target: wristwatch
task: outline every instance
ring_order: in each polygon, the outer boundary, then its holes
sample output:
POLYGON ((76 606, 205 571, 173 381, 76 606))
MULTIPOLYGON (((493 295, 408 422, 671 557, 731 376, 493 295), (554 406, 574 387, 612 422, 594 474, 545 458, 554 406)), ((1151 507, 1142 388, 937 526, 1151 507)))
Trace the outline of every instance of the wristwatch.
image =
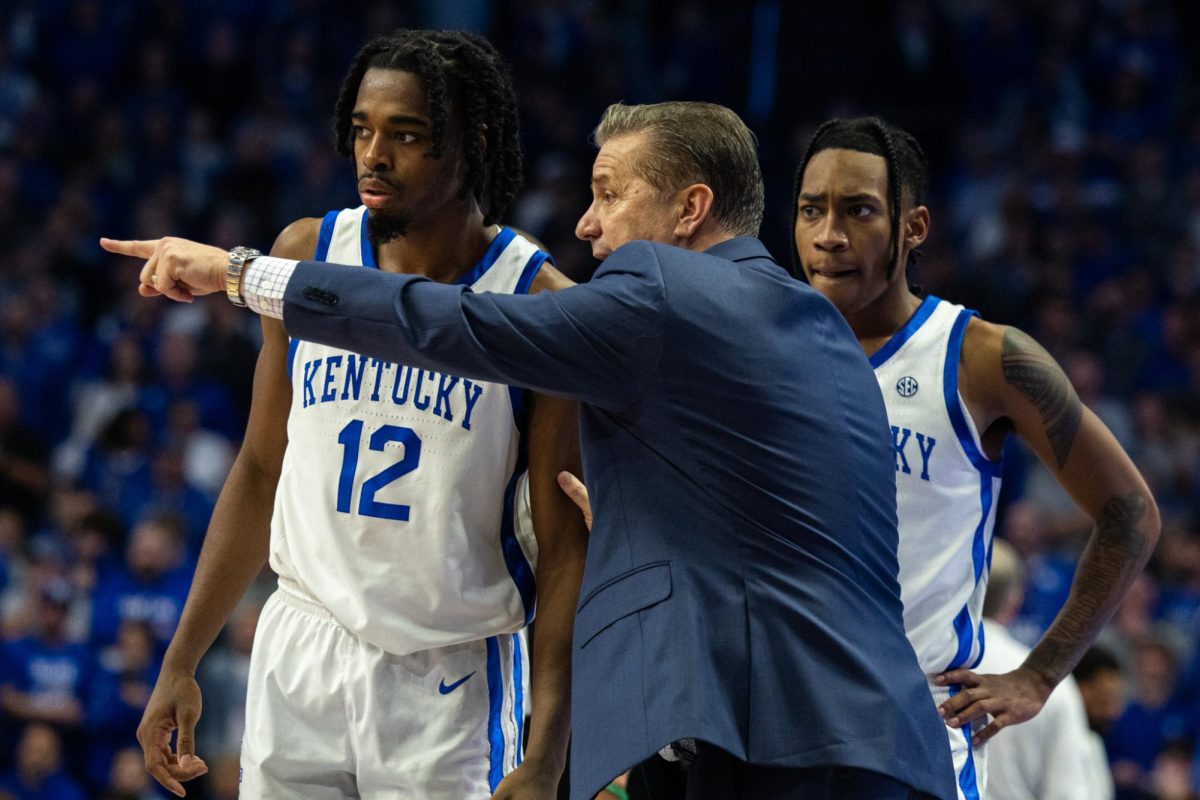
POLYGON ((245 266, 249 261, 262 255, 261 251, 252 248, 237 246, 230 250, 228 256, 225 285, 227 297, 235 306, 246 307, 246 303, 242 295, 241 288, 242 273, 245 266))

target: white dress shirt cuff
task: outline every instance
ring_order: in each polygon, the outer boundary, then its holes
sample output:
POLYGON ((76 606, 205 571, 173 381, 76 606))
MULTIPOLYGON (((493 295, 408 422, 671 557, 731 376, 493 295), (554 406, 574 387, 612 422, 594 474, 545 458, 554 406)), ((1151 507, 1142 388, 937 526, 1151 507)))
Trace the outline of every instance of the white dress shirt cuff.
POLYGON ((299 262, 294 260, 277 258, 268 256, 261 256, 253 259, 244 269, 242 284, 242 292, 243 298, 249 308, 259 314, 279 319, 283 319, 284 297, 287 285, 299 262))

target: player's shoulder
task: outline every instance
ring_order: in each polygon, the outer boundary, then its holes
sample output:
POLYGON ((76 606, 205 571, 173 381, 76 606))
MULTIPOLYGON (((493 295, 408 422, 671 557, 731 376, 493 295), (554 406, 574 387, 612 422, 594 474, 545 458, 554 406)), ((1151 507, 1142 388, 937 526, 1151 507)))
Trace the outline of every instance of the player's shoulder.
POLYGON ((282 230, 276 239, 270 254, 276 257, 300 260, 311 258, 316 250, 316 246, 320 233, 323 218, 309 217, 294 221, 282 230))
POLYGON ((1012 375, 1017 372, 1029 369, 1058 369, 1053 357, 1032 337, 1017 327, 989 322, 974 317, 965 330, 960 361, 962 368, 960 386, 975 397, 1006 406, 1002 399, 1013 391, 1012 375))
POLYGON ((554 266, 553 259, 544 243, 533 235, 521 229, 509 226, 513 233, 544 254, 544 259, 538 269, 528 289, 531 294, 543 291, 557 291, 577 284, 566 276, 554 266))
POLYGON ((535 293, 543 291, 556 291, 576 285, 574 282, 550 263, 546 262, 542 265, 530 286, 530 293, 535 293))

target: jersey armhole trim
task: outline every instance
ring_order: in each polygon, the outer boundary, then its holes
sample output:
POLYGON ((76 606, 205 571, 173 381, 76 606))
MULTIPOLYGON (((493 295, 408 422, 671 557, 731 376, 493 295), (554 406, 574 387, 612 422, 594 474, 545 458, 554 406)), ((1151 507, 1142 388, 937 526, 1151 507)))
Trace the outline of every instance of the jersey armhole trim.
POLYGON ((973 466, 988 477, 999 476, 1001 462, 990 459, 981 450, 976 441, 966 417, 966 412, 960 399, 958 389, 959 366, 963 341, 967 324, 972 317, 977 317, 978 313, 969 309, 963 309, 954 323, 948 339, 943 376, 943 391, 946 410, 961 447, 973 466))
POLYGON ((538 249, 530 258, 527 262, 513 290, 513 294, 528 294, 530 288, 541 268, 550 258, 549 254, 538 249))
POLYGON ((319 234, 314 254, 313 259, 317 261, 326 261, 329 248, 340 211, 333 210, 326 213, 323 218, 320 227, 319 234))

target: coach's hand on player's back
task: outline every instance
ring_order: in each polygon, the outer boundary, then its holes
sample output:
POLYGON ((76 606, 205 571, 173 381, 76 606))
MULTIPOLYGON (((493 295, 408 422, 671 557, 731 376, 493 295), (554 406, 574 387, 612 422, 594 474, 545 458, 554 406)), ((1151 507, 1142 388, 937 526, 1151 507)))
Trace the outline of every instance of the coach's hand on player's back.
POLYGON ((182 782, 191 780, 208 772, 207 764, 195 754, 195 727, 201 711, 201 691, 192 673, 171 673, 163 671, 151 695, 137 731, 137 739, 143 750, 146 769, 164 788, 181 797, 186 795, 182 782), (170 748, 172 733, 179 730, 175 749, 170 748))
POLYGON ((984 721, 991 715, 992 721, 981 729, 977 726, 972 741, 975 746, 982 745, 1003 728, 1024 722, 1037 715, 1047 700, 1053 688, 1035 671, 1025 666, 1007 673, 981 675, 964 668, 942 673, 935 678, 935 683, 942 686, 959 686, 963 688, 938 707, 939 713, 950 727, 960 728, 977 720, 984 721))
POLYGON ((557 479, 561 489, 579 508, 582 512, 587 529, 591 530, 593 522, 593 516, 588 493, 586 486, 574 475, 566 470, 558 473, 557 479))
POLYGON ((224 291, 228 253, 218 248, 175 237, 166 237, 157 240, 127 241, 102 238, 99 245, 108 252, 146 260, 140 274, 139 293, 146 297, 162 295, 179 302, 191 302, 195 296, 224 291))

